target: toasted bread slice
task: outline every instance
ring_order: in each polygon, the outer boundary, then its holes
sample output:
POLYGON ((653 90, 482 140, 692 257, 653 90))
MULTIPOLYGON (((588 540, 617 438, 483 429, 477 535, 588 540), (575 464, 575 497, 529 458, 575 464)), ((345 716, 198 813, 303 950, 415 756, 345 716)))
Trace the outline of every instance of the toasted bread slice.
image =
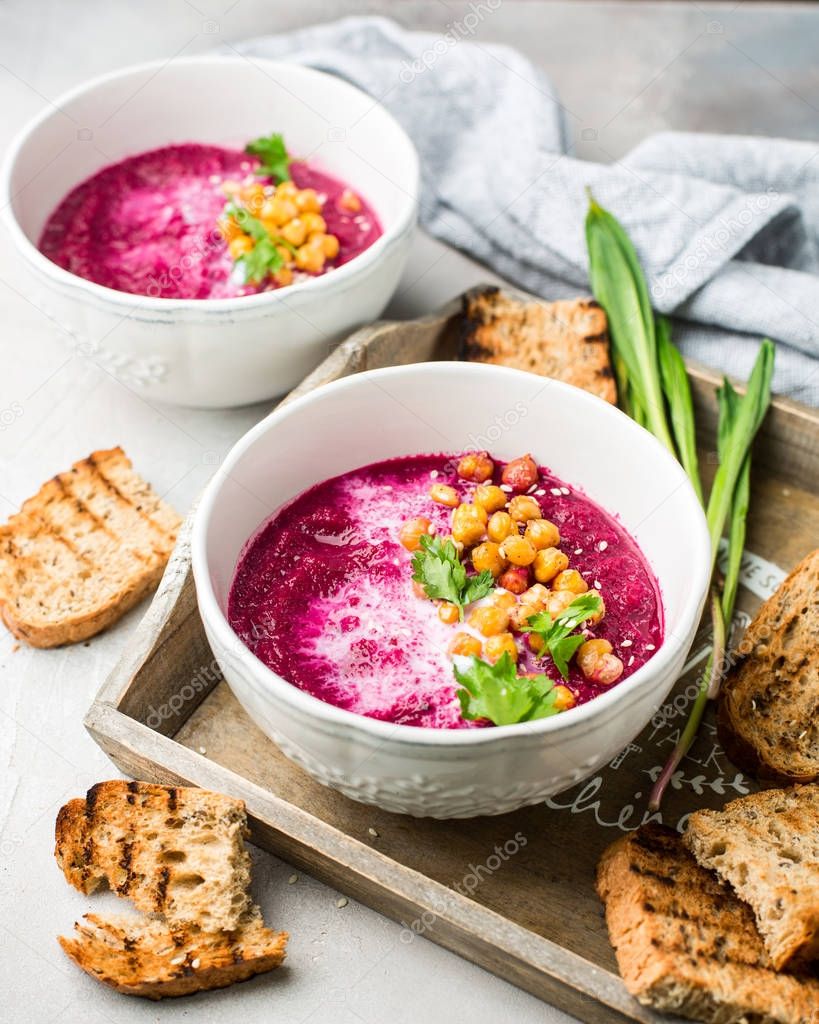
POLYGON ((285 958, 287 934, 267 929, 258 915, 250 915, 232 932, 207 933, 193 926, 171 927, 163 921, 125 917, 103 918, 90 914, 75 924, 75 936, 58 938, 64 951, 76 964, 93 977, 123 993, 155 999, 186 995, 197 991, 224 987, 278 967, 285 958))
POLYGON ((814 977, 778 974, 772 968, 749 907, 735 897, 727 886, 695 862, 675 831, 651 823, 616 841, 603 855, 598 866, 597 890, 605 905, 609 934, 626 987, 643 1005, 710 1024, 815 1024, 819 1019, 819 982, 814 977))
POLYGON ((718 727, 720 740, 729 758, 750 774, 781 783, 819 781, 819 552, 818 548, 806 557, 762 606, 740 645, 740 660, 723 683, 718 710, 718 727))
POLYGON ((85 799, 74 799, 61 808, 57 818, 55 856, 69 884, 88 894, 106 882, 117 894, 128 898, 143 912, 164 914, 171 925, 194 924, 204 931, 233 930, 252 907, 247 890, 250 882, 250 860, 243 840, 247 832, 245 807, 241 801, 200 789, 115 780, 97 784, 89 790, 85 799))
POLYGON ((0 530, 0 616, 14 635, 35 647, 52 647, 89 638, 115 622, 157 585, 175 543, 180 519, 133 470, 130 461, 120 448, 96 452, 47 482, 0 530))
POLYGON ((777 971, 793 961, 819 959, 819 785, 807 785, 786 790, 768 790, 734 800, 721 811, 703 810, 691 815, 683 841, 700 865, 714 871, 732 886, 737 895, 751 906, 773 966, 777 971))
POLYGON ((609 350, 608 327, 604 310, 592 299, 583 298, 552 302, 522 301, 506 295, 495 287, 470 293, 464 299, 463 327, 461 342, 461 355, 463 359, 522 369, 569 383, 586 390, 612 403, 616 403, 617 397, 609 350))

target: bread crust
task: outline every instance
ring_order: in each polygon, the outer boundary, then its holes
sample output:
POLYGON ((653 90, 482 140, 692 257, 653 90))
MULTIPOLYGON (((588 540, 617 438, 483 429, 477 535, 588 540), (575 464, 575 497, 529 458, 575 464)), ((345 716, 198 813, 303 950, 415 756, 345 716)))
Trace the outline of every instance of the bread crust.
POLYGON ((678 832, 650 823, 616 841, 604 853, 597 868, 597 891, 604 904, 609 934, 627 990, 646 1006, 713 1024, 739 1024, 745 1020, 760 1024, 817 1024, 819 1020, 819 982, 812 976, 774 973, 749 908, 712 874, 698 866, 684 847, 678 832))
POLYGON ((98 451, 45 483, 0 530, 0 618, 14 635, 34 647, 48 648, 86 640, 113 624, 157 586, 174 545, 181 520, 133 470, 131 463, 120 447, 98 451))
POLYGON ((724 750, 733 763, 757 778, 782 784, 819 782, 819 552, 819 548, 805 557, 769 599, 761 607, 741 642, 739 659, 723 683, 717 713, 718 734, 724 750))
POLYGON ((519 300, 493 287, 469 292, 464 298, 460 345, 460 355, 462 359, 518 368, 573 384, 614 404, 617 398, 609 350, 608 324, 605 314, 597 302, 590 298, 548 302, 519 300))

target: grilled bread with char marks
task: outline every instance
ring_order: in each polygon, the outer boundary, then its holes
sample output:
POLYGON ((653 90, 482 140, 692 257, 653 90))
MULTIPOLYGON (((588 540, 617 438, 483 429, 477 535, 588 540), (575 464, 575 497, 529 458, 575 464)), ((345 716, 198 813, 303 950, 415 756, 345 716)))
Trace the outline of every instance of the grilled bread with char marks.
POLYGON ((157 585, 173 548, 180 523, 178 515, 135 472, 121 448, 96 452, 50 480, 0 529, 0 616, 15 636, 35 647, 47 648, 87 639, 114 623, 157 585))
POLYGON ((819 980, 813 975, 776 974, 755 925, 752 910, 711 873, 700 867, 684 847, 679 833, 660 825, 649 824, 620 839, 605 851, 598 866, 597 889, 604 904, 609 934, 626 988, 645 1006, 712 1024, 819 1024, 819 980))

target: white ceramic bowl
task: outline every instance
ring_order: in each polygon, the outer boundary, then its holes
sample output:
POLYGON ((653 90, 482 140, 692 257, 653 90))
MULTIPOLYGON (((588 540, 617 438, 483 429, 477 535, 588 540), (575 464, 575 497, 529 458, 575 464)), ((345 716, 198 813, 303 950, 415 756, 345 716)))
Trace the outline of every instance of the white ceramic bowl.
POLYGON ((32 272, 32 300, 68 331, 77 349, 149 399, 188 405, 216 407, 249 403, 287 392, 322 360, 342 336, 379 315, 396 287, 405 263, 417 215, 418 161, 413 145, 398 123, 372 98, 336 77, 294 65, 244 58, 205 57, 144 64, 95 79, 58 99, 23 130, 9 150, 0 184, 0 205, 18 252, 32 272), (270 131, 282 131, 291 153, 308 155, 312 163, 350 184, 371 202, 385 228, 382 237, 353 261, 319 278, 280 290, 236 299, 175 300, 129 295, 86 281, 53 264, 35 247, 48 215, 72 188, 111 162, 171 143, 196 142, 236 146, 270 131))
POLYGON ((291 758, 321 782, 357 800, 397 812, 445 818, 501 813, 543 800, 594 773, 638 734, 661 704, 678 675, 695 634, 709 582, 710 544, 702 509, 679 463, 648 433, 607 403, 571 386, 523 372, 484 365, 437 362, 360 373, 321 388, 276 410, 237 444, 207 488, 196 515, 193 533, 193 566, 200 610, 211 646, 232 689, 253 719, 291 758), (224 614, 238 554, 263 521, 287 501, 316 482, 374 461, 400 455, 438 451, 458 452, 479 447, 507 460, 526 451, 616 515, 642 548, 659 581, 665 617, 665 640, 652 659, 632 676, 586 705, 538 722, 477 730, 439 730, 388 724, 336 708, 292 686, 260 662, 234 634, 224 614))

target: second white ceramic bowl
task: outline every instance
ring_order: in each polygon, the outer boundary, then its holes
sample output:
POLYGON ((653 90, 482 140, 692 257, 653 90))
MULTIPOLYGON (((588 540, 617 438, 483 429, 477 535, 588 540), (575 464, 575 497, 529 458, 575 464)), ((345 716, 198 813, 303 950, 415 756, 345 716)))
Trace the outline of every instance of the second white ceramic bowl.
POLYGON ((194 406, 235 406, 265 399, 290 391, 351 330, 376 318, 387 304, 403 271, 417 217, 418 159, 411 141, 390 114, 369 96, 336 77, 295 65, 238 57, 201 57, 140 65, 98 78, 61 97, 24 129, 9 149, 0 186, 0 205, 19 254, 31 271, 31 297, 72 339, 74 348, 148 399, 194 406), (284 289, 234 299, 170 300, 122 293, 79 278, 46 259, 36 247, 46 219, 68 191, 106 165, 138 153, 174 143, 195 142, 237 147, 272 131, 282 132, 290 150, 350 185, 368 199, 380 217, 384 233, 369 249, 347 264, 323 276, 284 289))
POLYGON ((297 763, 321 782, 359 800, 396 812, 444 818, 504 813, 543 800, 596 772, 641 731, 676 680, 696 631, 709 582, 710 544, 703 511, 679 463, 648 433, 607 403, 571 386, 519 371, 477 364, 426 363, 361 373, 321 388, 276 410, 237 444, 204 493, 194 524, 192 554, 199 606, 209 641, 231 688, 256 723, 297 763), (262 522, 286 502, 315 483, 373 461, 431 451, 457 452, 483 447, 504 460, 529 452, 569 483, 579 487, 622 522, 640 546, 659 581, 665 618, 665 640, 651 660, 626 680, 582 707, 538 722, 476 730, 433 730, 377 721, 331 706, 289 684, 259 661, 234 634, 225 616, 229 589, 240 552, 262 522))

